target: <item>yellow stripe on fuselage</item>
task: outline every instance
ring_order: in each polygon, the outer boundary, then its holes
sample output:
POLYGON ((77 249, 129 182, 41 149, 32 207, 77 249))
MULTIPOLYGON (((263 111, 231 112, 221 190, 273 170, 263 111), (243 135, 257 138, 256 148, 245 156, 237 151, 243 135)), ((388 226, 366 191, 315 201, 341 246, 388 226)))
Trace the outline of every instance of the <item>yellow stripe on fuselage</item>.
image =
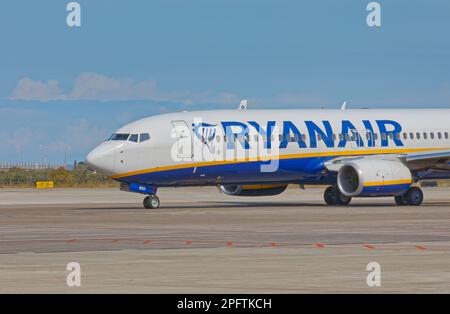
POLYGON ((390 180, 392 181, 388 181, 370 182, 366 182, 364 183, 364 187, 382 186, 387 185, 395 185, 406 184, 410 184, 413 182, 410 180, 390 180))
POLYGON ((205 162, 187 163, 175 165, 157 167, 120 174, 111 176, 112 179, 117 179, 125 177, 148 173, 172 170, 199 167, 218 165, 236 164, 238 163, 262 161, 303 158, 320 157, 330 157, 353 156, 366 155, 389 154, 399 154, 423 152, 445 150, 450 148, 415 148, 413 149, 377 149, 359 150, 337 151, 324 152, 283 155, 278 156, 264 157, 244 158, 233 160, 209 161, 205 162))

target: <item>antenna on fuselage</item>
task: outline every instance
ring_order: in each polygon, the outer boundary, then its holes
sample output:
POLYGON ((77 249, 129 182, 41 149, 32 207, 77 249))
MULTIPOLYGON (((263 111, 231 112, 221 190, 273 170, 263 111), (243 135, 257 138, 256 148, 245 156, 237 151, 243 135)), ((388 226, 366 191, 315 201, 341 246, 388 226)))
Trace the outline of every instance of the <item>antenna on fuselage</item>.
POLYGON ((241 100, 240 103, 239 107, 237 108, 240 110, 246 110, 247 108, 247 100, 243 99, 245 100, 241 100))
POLYGON ((341 107, 341 110, 344 111, 347 109, 347 103, 348 102, 344 101, 341 107))

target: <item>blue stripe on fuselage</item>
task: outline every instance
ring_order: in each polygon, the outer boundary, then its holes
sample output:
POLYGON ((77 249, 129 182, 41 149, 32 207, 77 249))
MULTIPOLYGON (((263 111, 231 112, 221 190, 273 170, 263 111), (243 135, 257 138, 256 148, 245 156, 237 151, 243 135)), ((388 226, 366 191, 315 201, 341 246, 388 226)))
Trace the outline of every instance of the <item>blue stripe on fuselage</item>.
POLYGON ((122 177, 118 181, 130 183, 134 182, 139 183, 161 186, 174 185, 187 185, 216 182, 220 177, 220 183, 231 183, 238 182, 242 183, 251 182, 283 181, 285 182, 298 180, 305 177, 312 177, 316 176, 324 169, 323 164, 327 161, 336 157, 329 156, 319 157, 296 158, 276 160, 272 162, 279 162, 277 170, 273 172, 262 172, 260 167, 264 164, 268 165, 268 162, 258 161, 193 167, 151 172, 122 177))

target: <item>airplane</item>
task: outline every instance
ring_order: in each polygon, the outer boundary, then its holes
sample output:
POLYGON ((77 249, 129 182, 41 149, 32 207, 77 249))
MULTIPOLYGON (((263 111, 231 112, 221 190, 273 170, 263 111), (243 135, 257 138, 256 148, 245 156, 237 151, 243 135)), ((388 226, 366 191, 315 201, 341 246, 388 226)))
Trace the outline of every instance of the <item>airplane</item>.
POLYGON ((424 196, 418 182, 430 179, 437 180, 450 178, 450 109, 347 109, 345 102, 341 109, 269 110, 248 109, 245 101, 238 110, 215 110, 171 113, 152 116, 133 122, 122 127, 87 155, 86 162, 89 168, 102 173, 119 182, 121 190, 145 194, 143 204, 146 209, 157 208, 161 205, 156 191, 162 187, 217 186, 222 193, 234 196, 265 196, 281 194, 290 184, 328 186, 324 192, 324 201, 329 205, 348 205, 354 197, 393 197, 398 206, 417 206, 422 204, 424 196))

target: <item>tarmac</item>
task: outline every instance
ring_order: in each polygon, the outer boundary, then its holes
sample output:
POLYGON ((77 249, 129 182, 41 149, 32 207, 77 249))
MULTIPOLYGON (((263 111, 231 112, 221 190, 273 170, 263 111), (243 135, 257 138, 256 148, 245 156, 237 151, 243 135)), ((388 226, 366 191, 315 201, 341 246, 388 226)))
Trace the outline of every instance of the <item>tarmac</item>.
POLYGON ((221 194, 215 187, 198 188, 169 188, 160 190, 161 208, 151 210, 142 208, 142 195, 124 192, 113 189, 0 189, 0 293, 30 292, 43 293, 108 293, 112 292, 165 293, 368 293, 388 292, 417 293, 450 293, 450 188, 424 188, 425 202, 421 207, 397 207, 392 198, 354 199, 351 205, 346 207, 324 205, 321 188, 308 189, 290 188, 279 196, 265 197, 234 197, 221 194), (66 267, 69 262, 78 262, 81 269, 81 287, 69 287, 65 281, 70 272, 66 267), (380 267, 381 286, 370 287, 367 283, 367 276, 372 272, 366 268, 370 262, 376 262, 380 267))

